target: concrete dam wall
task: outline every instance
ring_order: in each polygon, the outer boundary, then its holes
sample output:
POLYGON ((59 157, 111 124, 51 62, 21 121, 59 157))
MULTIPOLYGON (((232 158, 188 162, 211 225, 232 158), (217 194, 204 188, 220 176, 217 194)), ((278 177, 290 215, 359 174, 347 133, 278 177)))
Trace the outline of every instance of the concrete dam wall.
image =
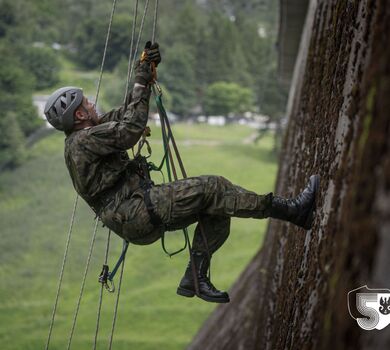
POLYGON ((284 196, 294 196, 302 190, 310 174, 318 173, 322 176, 314 228, 308 231, 271 219, 263 246, 230 290, 232 302, 217 308, 193 340, 190 349, 235 349, 390 349, 390 329, 364 331, 349 314, 347 300, 348 292, 366 284, 370 288, 390 288, 390 39, 390 2, 386 0, 330 0, 326 1, 309 1, 306 21, 292 83, 288 108, 288 125, 284 138, 275 193, 284 196))

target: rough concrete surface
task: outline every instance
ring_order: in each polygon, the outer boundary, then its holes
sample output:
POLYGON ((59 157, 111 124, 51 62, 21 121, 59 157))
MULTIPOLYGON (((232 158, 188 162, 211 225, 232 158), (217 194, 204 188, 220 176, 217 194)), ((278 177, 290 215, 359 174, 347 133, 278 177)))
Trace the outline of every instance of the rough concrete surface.
POLYGON ((272 220, 263 246, 230 291, 232 303, 218 307, 195 337, 189 349, 373 349, 390 349, 390 327, 381 330, 363 331, 348 313, 347 292, 363 285, 373 288, 390 288, 390 29, 390 2, 386 0, 330 0, 316 2, 307 52, 305 68, 300 75, 300 87, 294 89, 293 105, 290 111, 288 128, 285 135, 275 193, 287 196, 295 195, 303 188, 310 174, 317 173, 321 175, 321 188, 318 198, 314 228, 308 232, 290 225, 272 220))

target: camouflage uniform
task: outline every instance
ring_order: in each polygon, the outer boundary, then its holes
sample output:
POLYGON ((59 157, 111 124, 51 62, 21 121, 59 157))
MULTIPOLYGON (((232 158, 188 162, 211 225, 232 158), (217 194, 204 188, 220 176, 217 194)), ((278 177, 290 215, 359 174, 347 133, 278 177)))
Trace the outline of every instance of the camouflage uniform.
MULTIPOLYGON (((137 172, 137 168, 129 158, 126 150, 135 145, 140 138, 147 123, 150 92, 150 88, 135 87, 123 106, 102 116, 101 124, 73 132, 65 139, 65 160, 75 188, 80 195, 100 217, 104 224, 120 236, 133 243, 142 245, 152 243, 161 237, 164 231, 176 230, 196 222, 200 219, 205 231, 211 254, 224 243, 229 234, 231 216, 262 218, 268 217, 272 199, 272 193, 263 196, 234 185, 223 177, 215 176, 202 176, 185 179, 165 184, 152 186, 148 192, 150 207, 145 204, 145 190, 142 186, 143 180, 137 172), (159 225, 152 223, 152 215, 160 219, 159 225)), ((194 237, 193 248, 197 250, 205 250, 198 225, 194 237)))

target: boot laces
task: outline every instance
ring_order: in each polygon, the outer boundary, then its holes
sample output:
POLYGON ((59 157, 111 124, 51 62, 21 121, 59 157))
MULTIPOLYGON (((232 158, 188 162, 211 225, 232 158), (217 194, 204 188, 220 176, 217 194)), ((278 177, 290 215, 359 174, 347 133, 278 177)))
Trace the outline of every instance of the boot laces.
POLYGON ((201 281, 205 283, 211 291, 216 292, 222 292, 216 288, 213 284, 208 277, 209 276, 200 276, 199 279, 199 281, 201 281))

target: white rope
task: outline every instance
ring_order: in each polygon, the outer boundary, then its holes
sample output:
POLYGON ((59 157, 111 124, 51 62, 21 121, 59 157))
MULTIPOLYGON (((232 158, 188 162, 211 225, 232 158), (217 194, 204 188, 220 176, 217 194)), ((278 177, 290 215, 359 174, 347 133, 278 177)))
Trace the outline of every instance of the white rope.
POLYGON ((129 85, 131 77, 131 69, 132 55, 134 42, 135 34, 136 23, 138 15, 138 5, 139 1, 137 0, 136 0, 135 4, 134 13, 133 24, 132 28, 131 41, 128 59, 128 68, 126 86, 125 91, 124 102, 125 104, 128 95, 129 89, 129 85))
POLYGON ((86 264, 82 281, 79 295, 74 315, 70 334, 68 342, 67 349, 68 350, 70 349, 75 327, 82 298, 84 290, 86 278, 88 271, 92 254, 93 249, 95 241, 98 223, 100 218, 96 217, 95 224, 88 255, 86 264))
MULTIPOLYGON (((112 346, 114 332, 116 324, 117 315, 119 302, 120 295, 122 282, 124 269, 125 263, 125 255, 122 263, 120 277, 118 286, 117 295, 114 312, 112 324, 111 332, 109 340, 109 350, 111 350, 112 346)), ((125 246, 123 246, 123 249, 125 249, 125 246)))
POLYGON ((155 3, 155 7, 153 23, 152 39, 152 43, 155 43, 156 33, 157 20, 158 10, 159 0, 156 0, 155 3))
POLYGON ((112 8, 111 13, 109 24, 107 31, 105 43, 101 65, 100 69, 100 73, 98 82, 95 100, 95 105, 97 105, 102 78, 106 56, 108 45, 109 39, 110 37, 112 24, 115 11, 116 5, 117 0, 113 0, 112 8))
POLYGON ((76 196, 73 209, 73 211, 71 217, 65 249, 64 254, 63 260, 60 272, 57 290, 50 324, 48 337, 45 349, 48 350, 51 338, 52 331, 58 303, 61 287, 63 278, 64 270, 67 258, 73 227, 78 200, 79 196, 77 194, 76 196))
MULTIPOLYGON (((48 350, 49 346, 56 313, 63 277, 66 262, 73 228, 74 220, 79 196, 77 193, 73 210, 62 264, 59 279, 49 330, 48 338, 45 349, 48 350)), ((126 92, 125 101, 128 94, 129 84, 131 80, 135 65, 136 58, 138 55, 138 51, 149 3, 149 0, 146 0, 144 11, 137 40, 136 46, 133 57, 131 58, 133 48, 137 15, 138 13, 138 0, 136 0, 131 42, 129 57, 128 72, 126 86, 126 92)), ((74 315, 68 343, 67 350, 71 348, 72 341, 85 285, 87 275, 94 246, 99 218, 96 218, 95 225, 92 237, 79 295, 74 315)), ((105 43, 95 99, 95 104, 97 104, 101 85, 107 51, 117 0, 113 0, 112 8, 105 43)), ((116 322, 119 302, 120 292, 122 283, 125 258, 122 264, 118 289, 109 344, 109 349, 111 349, 116 322)), ((103 286, 102 284, 100 295, 97 320, 94 342, 94 349, 96 349, 100 320, 102 302, 103 286)), ((152 42, 155 42, 158 4, 158 0, 156 0, 153 24, 152 42)), ((108 236, 105 258, 105 264, 107 264, 111 230, 108 236)))
POLYGON ((142 33, 147 12, 149 3, 149 0, 146 0, 143 16, 141 22, 139 33, 137 40, 135 51, 132 59, 132 63, 130 73, 128 77, 128 81, 130 81, 131 80, 135 65, 136 59, 138 55, 138 50, 142 33))
MULTIPOLYGON (((53 310, 50 324, 48 337, 45 348, 47 350, 49 349, 52 331, 54 324, 55 317, 57 309, 64 271, 71 237, 76 210, 78 202, 79 195, 77 193, 72 214, 71 219, 63 260, 59 277, 59 280, 53 310)), ((95 100, 95 104, 97 104, 100 88, 103 72, 105 60, 111 28, 113 20, 117 0, 113 0, 111 15, 107 32, 105 46, 101 65, 100 69, 100 73, 98 83, 95 100)))
MULTIPOLYGON (((126 89, 124 98, 124 102, 126 102, 127 97, 129 88, 129 84, 131 80, 134 69, 136 58, 138 54, 138 50, 143 30, 144 24, 149 2, 149 0, 147 0, 145 6, 143 16, 141 22, 140 29, 138 35, 136 46, 136 47, 132 58, 131 56, 132 52, 132 48, 129 53, 128 69, 128 73, 126 85, 126 89)), ((135 32, 135 25, 138 13, 138 0, 137 0, 136 4, 136 8, 134 13, 135 15, 133 25, 134 34, 135 32)), ((133 146, 131 149, 132 151, 133 157, 135 157, 134 148, 133 146)), ((131 46, 133 46, 133 38, 132 36, 131 46)))
MULTIPOLYGON (((115 329, 120 295, 124 269, 125 263, 125 256, 122 263, 120 277, 118 287, 117 295, 114 312, 112 325, 110 337, 109 342, 109 350, 113 349, 112 348, 113 337, 115 329)), ((143 25, 147 10, 149 0, 147 0, 141 24, 141 26, 137 42, 136 52, 133 59, 133 64, 134 64, 139 45, 140 39, 142 33, 143 25)), ((156 27, 157 18, 158 4, 158 0, 156 0, 155 6, 155 10, 153 24, 153 29, 152 42, 155 43, 156 27)), ((128 92, 128 85, 131 78, 132 69, 128 75, 128 79, 126 89, 126 97, 128 92)), ((138 0, 136 5, 138 7, 138 0)))
MULTIPOLYGON (((97 317, 95 334, 94 343, 93 349, 95 350, 97 345, 98 334, 99 330, 100 320, 101 311, 103 295, 104 286, 103 282, 101 285, 99 301, 98 308, 97 317)), ((108 259, 109 248, 110 244, 111 230, 109 230, 108 235, 106 247, 104 262, 105 265, 107 265, 108 259)))

